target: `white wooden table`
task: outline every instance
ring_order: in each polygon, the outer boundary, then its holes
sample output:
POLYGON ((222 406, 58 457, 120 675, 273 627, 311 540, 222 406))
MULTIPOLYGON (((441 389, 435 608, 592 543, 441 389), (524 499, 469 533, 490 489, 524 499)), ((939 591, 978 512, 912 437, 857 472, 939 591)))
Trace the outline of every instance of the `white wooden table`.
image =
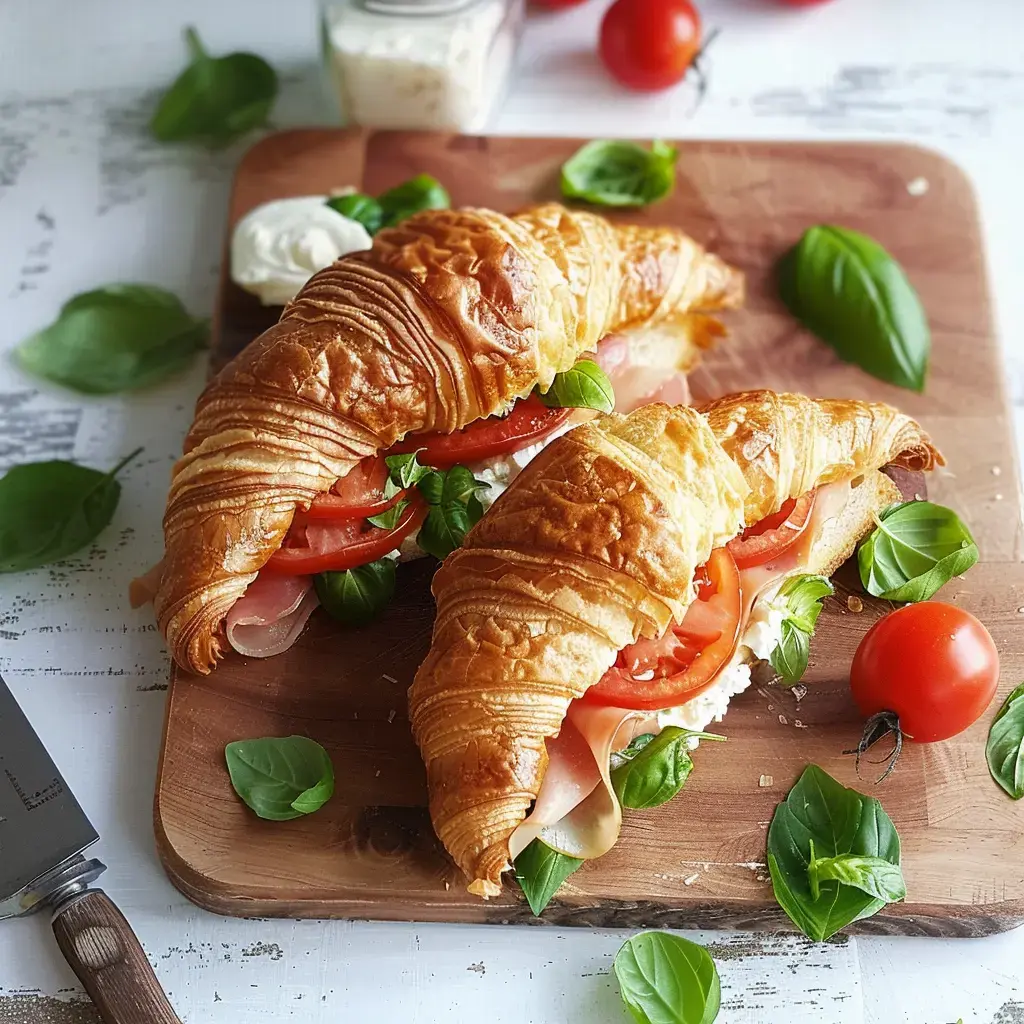
MULTIPOLYGON (((166 481, 205 368, 145 394, 92 402, 38 384, 0 363, 0 469, 23 460, 65 456, 105 467, 139 443, 146 447, 141 462, 123 475, 124 495, 114 521, 90 552, 57 567, 0 578, 0 668, 103 836, 98 852, 111 866, 104 883, 130 918, 180 1014, 191 1024, 284 1020, 467 1021, 601 1024, 626 1020, 608 971, 624 935, 614 932, 219 919, 193 908, 167 884, 154 854, 150 815, 168 658, 152 623, 126 606, 127 580, 157 558, 166 481)), ((155 144, 144 133, 154 95, 183 65, 181 27, 194 22, 213 52, 250 48, 268 57, 285 75, 277 126, 330 121, 317 74, 316 6, 306 0, 32 1, 0 4, 0 343, 5 351, 52 316, 70 294, 112 280, 148 280, 178 291, 197 313, 212 306, 230 176, 242 147, 213 155, 155 144)), ((531 17, 516 83, 492 130, 514 134, 913 139, 951 155, 969 171, 980 193, 1009 388, 1024 410, 1024 289, 1020 284, 1024 205, 1024 6, 1013 0, 838 0, 817 10, 791 11, 766 0, 702 0, 706 23, 724 29, 710 57, 711 90, 694 116, 689 87, 651 98, 626 95, 601 75, 593 45, 604 0, 593 0, 577 10, 531 17)), ((722 1024, 869 1024, 1024 1021, 1023 931, 985 940, 857 939, 821 946, 785 936, 705 934, 719 960, 724 992, 722 1024)), ((54 946, 46 920, 31 919, 0 926, 0 1023, 95 1020, 54 946)))

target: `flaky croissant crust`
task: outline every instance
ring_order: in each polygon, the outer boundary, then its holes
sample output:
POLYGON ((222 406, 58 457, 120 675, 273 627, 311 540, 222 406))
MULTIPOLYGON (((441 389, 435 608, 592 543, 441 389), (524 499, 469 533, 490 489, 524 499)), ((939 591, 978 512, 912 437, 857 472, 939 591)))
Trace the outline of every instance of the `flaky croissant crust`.
MULTIPOLYGON (((371 250, 348 256, 316 275, 286 309, 280 322, 251 344, 211 382, 199 400, 183 457, 175 466, 164 520, 165 560, 154 603, 158 622, 178 663, 197 672, 208 672, 222 652, 221 626, 225 615, 283 540, 295 512, 343 477, 359 461, 415 431, 450 431, 500 411, 539 383, 543 387, 611 331, 738 305, 742 296, 742 276, 677 230, 613 225, 599 216, 550 204, 510 217, 486 210, 428 211, 376 236, 371 250)), ((706 338, 715 333, 704 324, 699 333, 706 338)))
POLYGON ((436 574, 432 588, 438 605, 431 647, 410 691, 410 719, 426 765, 431 815, 439 837, 480 895, 496 894, 509 863, 508 840, 538 794, 547 765, 546 740, 558 734, 570 702, 601 678, 621 649, 642 636, 659 636, 691 601, 694 569, 742 529, 819 483, 849 479, 889 463, 926 470, 942 459, 918 425, 889 406, 861 402, 823 401, 762 391, 730 396, 712 404, 704 412, 650 405, 627 416, 605 416, 556 440, 517 478, 436 574))

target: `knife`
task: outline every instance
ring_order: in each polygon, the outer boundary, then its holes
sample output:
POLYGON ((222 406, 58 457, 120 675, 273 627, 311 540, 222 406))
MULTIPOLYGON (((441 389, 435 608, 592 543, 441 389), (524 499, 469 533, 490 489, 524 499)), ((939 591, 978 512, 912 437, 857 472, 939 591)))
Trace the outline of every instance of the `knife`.
POLYGON ((90 886, 106 868, 101 862, 83 854, 99 837, 5 683, 0 677, 0 921, 48 909, 58 945, 107 1024, 180 1024, 127 920, 102 890, 90 886))

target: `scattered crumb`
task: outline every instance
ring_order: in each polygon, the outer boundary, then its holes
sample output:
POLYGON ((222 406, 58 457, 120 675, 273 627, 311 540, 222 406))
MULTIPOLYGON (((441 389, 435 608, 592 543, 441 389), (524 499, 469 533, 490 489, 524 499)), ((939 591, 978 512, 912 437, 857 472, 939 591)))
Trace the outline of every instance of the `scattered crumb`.
POLYGON ((1000 466, 996 465, 991 467, 991 474, 996 477, 1000 476, 1002 471, 1000 466))
POLYGON ((1024 615, 1024 606, 1016 608, 1017 614, 1021 614, 1024 615))
POLYGON ((762 774, 759 780, 759 787, 764 788, 771 787, 774 782, 774 776, 762 774))
POLYGON ((684 885, 689 886, 693 884, 700 876, 699 872, 697 872, 682 880, 684 885))
POLYGON ((800 702, 804 697, 808 691, 806 686, 801 684, 792 686, 790 689, 797 702, 800 702))
POLYGON ((391 724, 396 716, 396 710, 392 709, 389 713, 387 720, 388 723, 391 724))
POLYGON ((857 613, 862 612, 864 607, 863 602, 860 598, 855 595, 848 595, 846 603, 850 611, 857 613))
POLYGON ((450 883, 447 879, 444 882, 445 891, 449 891, 450 889, 450 883))
POLYGON ((801 729, 806 729, 807 727, 801 720, 797 719, 793 723, 796 728, 801 729))
POLYGON ((768 704, 767 706, 767 710, 769 711, 773 711, 774 709, 774 705, 772 704, 768 704))
POLYGON ((375 778, 380 776, 381 775, 381 771, 379 768, 375 773, 375 778))
POLYGON ((387 674, 382 674, 382 678, 391 683, 395 684, 399 681, 394 677, 387 674))
POLYGON ((1000 493, 996 493, 994 497, 996 501, 1002 501, 1004 496, 1000 493))
POLYGON ((483 975, 487 972, 484 963, 482 962, 472 964, 467 967, 467 970, 483 975))
POLYGON ((784 715, 779 713, 778 718, 779 723, 783 725, 789 725, 788 718, 784 715))
POLYGON ((912 196, 919 197, 925 195, 929 190, 930 184, 926 178, 919 176, 908 182, 906 187, 908 193, 912 196))

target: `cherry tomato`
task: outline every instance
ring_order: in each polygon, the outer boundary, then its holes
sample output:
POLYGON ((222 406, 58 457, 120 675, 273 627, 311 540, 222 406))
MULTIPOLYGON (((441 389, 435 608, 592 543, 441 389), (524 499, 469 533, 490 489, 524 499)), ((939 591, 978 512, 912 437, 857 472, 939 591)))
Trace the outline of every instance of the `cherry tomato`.
POLYGON ((643 91, 662 90, 681 81, 701 48, 701 23, 699 15, 690 0, 616 0, 606 13, 601 24, 599 50, 605 66, 618 81, 630 88, 643 91))
POLYGON ((655 640, 641 639, 620 652, 614 665, 599 682, 586 691, 583 699, 597 704, 645 710, 658 710, 679 705, 691 699, 712 685, 718 672, 735 651, 741 616, 741 600, 739 576, 735 561, 724 547, 713 551, 707 564, 697 574, 698 598, 689 606, 681 623, 674 625, 662 638, 655 640))
POLYGON ((405 453, 425 449, 419 457, 420 462, 439 468, 448 468, 456 464, 476 461, 512 451, 518 451, 547 437, 565 423, 574 410, 563 408, 549 408, 532 395, 516 402, 511 411, 504 417, 490 417, 477 420, 462 429, 448 434, 434 433, 410 434, 390 449, 388 454, 405 453))
POLYGON ((369 563, 396 549, 402 541, 422 524, 427 512, 426 504, 420 495, 415 493, 393 529, 389 530, 374 526, 363 519, 350 518, 329 523, 325 521, 295 521, 281 548, 272 555, 265 567, 271 571, 289 575, 310 574, 333 570, 341 571, 369 563))
POLYGON ((385 497, 385 487, 390 473, 382 456, 365 458, 327 492, 318 496, 307 511, 297 515, 300 520, 317 519, 360 519, 376 515, 390 508, 407 495, 404 489, 390 498, 385 497))
POLYGON ((773 515, 769 516, 743 531, 741 535, 727 544, 728 549, 733 556, 739 569, 744 569, 763 564, 781 555, 795 544, 805 531, 810 521, 816 493, 813 489, 796 499, 791 498, 773 515))
POLYGON ((978 720, 995 695, 999 672, 998 653, 987 629, 971 614, 958 607, 939 602, 922 602, 894 610, 875 623, 859 645, 851 668, 851 688, 856 703, 865 717, 892 711, 898 718, 902 736, 917 742, 934 742, 957 735, 978 720))

